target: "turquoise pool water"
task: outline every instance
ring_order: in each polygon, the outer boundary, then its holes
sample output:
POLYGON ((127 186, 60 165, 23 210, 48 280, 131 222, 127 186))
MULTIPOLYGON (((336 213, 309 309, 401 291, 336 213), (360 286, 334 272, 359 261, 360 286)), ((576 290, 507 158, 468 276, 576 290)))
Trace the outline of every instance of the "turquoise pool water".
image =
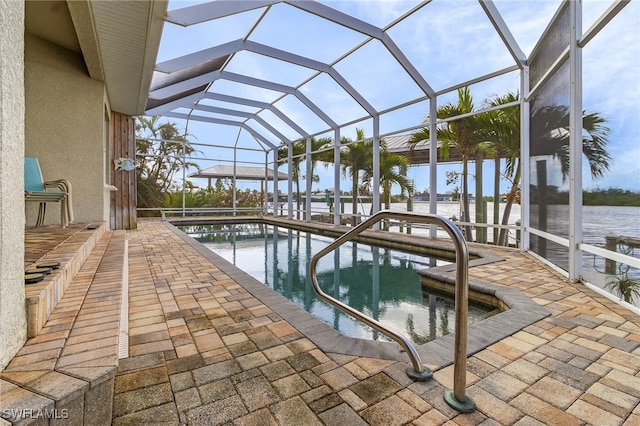
MULTIPOLYGON (((423 289, 416 270, 442 265, 448 262, 409 253, 381 248, 358 243, 344 245, 320 260, 318 264, 318 281, 324 291, 343 302, 405 335, 416 344, 422 344, 452 332, 455 324, 454 302, 451 297, 423 289)), ((238 225, 210 225, 181 227, 182 230, 225 259, 347 336, 372 340, 390 340, 385 336, 318 299, 308 279, 308 267, 312 256, 331 242, 330 238, 294 230, 259 224, 242 224, 238 225)), ((491 307, 469 303, 469 324, 479 321, 495 313, 491 307)))

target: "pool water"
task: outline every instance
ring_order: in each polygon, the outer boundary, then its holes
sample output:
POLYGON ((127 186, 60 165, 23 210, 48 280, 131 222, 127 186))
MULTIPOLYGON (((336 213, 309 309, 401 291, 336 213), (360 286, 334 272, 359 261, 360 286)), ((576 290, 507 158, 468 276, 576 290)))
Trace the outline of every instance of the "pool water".
MULTIPOLYGON (((425 288, 421 285, 417 270, 443 265, 449 262, 414 254, 357 243, 347 243, 319 260, 317 268, 319 285, 326 293, 404 335, 416 344, 422 344, 453 332, 455 324, 454 299, 425 288)), ((333 239, 310 233, 260 224, 240 224, 236 225, 204 225, 180 227, 182 230, 225 259, 345 335, 362 339, 390 341, 387 337, 319 299, 313 290, 307 273, 312 256, 330 243, 333 239)), ((472 324, 496 313, 492 307, 469 302, 468 323, 472 324)))

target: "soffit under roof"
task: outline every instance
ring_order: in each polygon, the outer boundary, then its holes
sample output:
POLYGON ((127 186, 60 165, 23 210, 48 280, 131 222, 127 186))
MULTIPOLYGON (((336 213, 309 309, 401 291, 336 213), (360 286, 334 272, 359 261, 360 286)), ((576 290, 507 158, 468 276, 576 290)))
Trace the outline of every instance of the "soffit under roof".
POLYGON ((112 110, 128 115, 141 115, 145 108, 150 84, 160 42, 163 22, 167 7, 167 0, 96 1, 78 0, 71 1, 53 0, 51 1, 25 1, 25 30, 31 33, 68 49, 82 54, 91 78, 105 82, 110 104, 112 110))

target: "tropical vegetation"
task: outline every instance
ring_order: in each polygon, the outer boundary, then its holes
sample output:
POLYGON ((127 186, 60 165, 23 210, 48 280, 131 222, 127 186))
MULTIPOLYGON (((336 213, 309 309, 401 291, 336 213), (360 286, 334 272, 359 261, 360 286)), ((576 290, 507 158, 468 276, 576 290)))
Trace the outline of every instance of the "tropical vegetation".
MULTIPOLYGON (((484 127, 479 115, 474 115, 474 103, 468 86, 457 90, 458 99, 457 103, 449 103, 437 108, 437 118, 442 121, 438 126, 436 131, 441 155, 445 160, 449 158, 453 149, 457 151, 462 164, 461 183, 462 207, 461 222, 470 222, 468 176, 468 164, 471 159, 482 155, 487 146, 482 144, 485 140, 485 136, 482 131, 484 127)), ((415 144, 430 139, 430 129, 426 127, 414 134, 411 143, 415 144)), ((472 242, 471 226, 465 225, 464 230, 466 239, 472 242)))
MULTIPOLYGON (((357 200, 359 192, 370 193, 373 187, 374 172, 373 167, 373 139, 365 140, 365 132, 361 129, 356 129, 357 142, 353 142, 347 138, 342 139, 343 148, 341 152, 340 161, 344 176, 350 176, 352 183, 352 195, 353 219, 355 224, 357 214, 357 200)), ((394 186, 398 186, 402 197, 405 193, 412 194, 414 190, 414 185, 407 177, 409 162, 406 156, 389 152, 383 138, 380 142, 379 185, 382 190, 381 201, 387 210, 391 206, 391 191, 394 186)))
MULTIPOLYGON (((350 193, 352 197, 352 223, 357 223, 357 204, 359 194, 363 192, 367 193, 372 189, 373 169, 373 141, 365 137, 364 129, 356 129, 356 141, 346 137, 341 138, 340 166, 343 176, 350 178, 352 185, 350 193)), ((405 156, 388 152, 384 140, 380 140, 380 186, 382 190, 381 199, 386 208, 390 208, 392 187, 399 186, 402 197, 406 193, 411 194, 414 189, 413 184, 406 176, 410 161, 405 156)), ((300 210, 300 189, 299 184, 300 166, 306 157, 306 141, 302 139, 292 144, 292 167, 291 174, 295 185, 298 210, 300 210)), ((312 169, 308 176, 312 176, 315 165, 318 161, 328 164, 334 162, 333 152, 325 150, 312 156, 312 169)), ((312 139, 312 152, 322 150, 332 145, 333 141, 329 138, 317 139, 312 139)), ((288 154, 288 146, 284 145, 278 149, 278 158, 284 160, 288 154)), ((288 164, 284 161, 280 161, 279 166, 288 164)))
POLYGON ((606 284, 606 288, 614 292, 615 294, 626 302, 632 304, 636 299, 640 301, 640 281, 634 279, 628 276, 626 271, 610 278, 606 284))
MULTIPOLYGON (((189 208, 232 208, 235 194, 236 208, 256 208, 262 204, 264 200, 264 195, 261 191, 255 190, 233 188, 231 184, 221 179, 217 179, 213 186, 205 188, 192 188, 184 193, 185 199, 185 206, 189 208)), ((162 207, 177 208, 182 208, 182 191, 177 191, 166 194, 162 207)))
POLYGON ((352 188, 351 192, 352 198, 352 224, 355 225, 357 220, 358 209, 357 211, 359 187, 361 183, 360 173, 372 166, 373 158, 373 140, 365 141, 365 135, 364 130, 358 128, 356 131, 356 140, 359 142, 354 142, 350 139, 345 137, 341 138, 341 144, 345 147, 341 153, 340 161, 343 176, 351 178, 352 188))
MULTIPOLYGON (((305 139, 300 139, 291 145, 292 154, 292 170, 290 170, 293 182, 296 188, 296 196, 298 219, 301 205, 300 177, 301 169, 300 165, 306 160, 306 153, 307 143, 305 139)), ((312 153, 323 149, 331 144, 331 138, 311 138, 311 168, 303 178, 311 179, 316 182, 319 178, 314 174, 315 166, 322 156, 317 154, 312 153)), ((281 145, 277 152, 278 160, 278 168, 287 164, 288 153, 289 149, 288 145, 281 145)))
POLYGON ((191 167, 198 168, 196 163, 189 161, 183 161, 183 157, 190 157, 196 153, 195 149, 189 142, 186 135, 178 129, 175 123, 161 122, 159 116, 151 117, 137 117, 136 122, 136 134, 137 166, 136 170, 137 184, 137 207, 142 208, 152 208, 162 206, 170 193, 178 189, 174 181, 175 174, 180 170, 191 167))
MULTIPOLYGON (((236 207, 243 208, 258 207, 262 202, 264 195, 255 190, 244 190, 234 189, 219 178, 213 187, 201 189, 197 188, 189 181, 185 182, 186 190, 184 194, 180 185, 175 182, 176 173, 185 167, 199 169, 199 165, 192 161, 183 161, 184 156, 188 158, 198 153, 190 143, 187 135, 180 131, 175 123, 167 122, 162 122, 158 116, 151 117, 138 117, 136 123, 136 144, 138 157, 137 164, 137 204, 139 208, 182 208, 185 196, 184 205, 190 208, 232 208, 235 191, 236 207)), ((152 215, 156 213, 142 211, 141 215, 152 215)))
POLYGON ((619 206, 627 206, 640 207, 640 193, 618 188, 611 188, 607 189, 600 189, 588 190, 583 192, 583 205, 596 205, 619 206))
MULTIPOLYGON (((457 89, 457 102, 443 105, 437 111, 438 123, 436 127, 440 156, 446 160, 454 155, 461 161, 462 172, 458 175, 461 179, 462 222, 470 223, 469 167, 469 161, 476 161, 476 180, 481 180, 482 159, 493 159, 496 163, 495 189, 493 199, 501 198, 498 192, 500 178, 511 182, 501 223, 507 226, 513 204, 519 202, 521 174, 520 153, 520 124, 519 93, 511 93, 486 99, 477 112, 469 87, 457 89)), ((161 123, 158 117, 142 117, 137 120, 138 180, 138 207, 155 207, 172 204, 178 189, 174 181, 175 174, 184 167, 198 167, 196 163, 182 160, 197 153, 184 133, 174 123, 161 123)), ((548 156, 558 159, 564 180, 569 176, 569 112, 566 106, 533 107, 531 121, 531 156, 548 156)), ((358 195, 372 190, 373 168, 373 141, 366 138, 363 129, 356 129, 356 141, 344 136, 341 140, 340 166, 343 176, 351 180, 351 188, 353 223, 356 224, 358 195)), ((609 168, 610 157, 606 150, 609 132, 605 119, 598 114, 583 112, 583 150, 594 178, 602 177, 609 168)), ((384 139, 380 141, 379 173, 382 204, 390 209, 392 187, 399 187, 401 197, 414 191, 413 183, 406 177, 409 164, 409 158, 388 151, 384 139)), ((331 138, 311 138, 311 169, 301 175, 301 164, 306 160, 307 142, 304 138, 291 144, 292 166, 291 175, 294 181, 298 212, 301 205, 300 179, 318 180, 313 171, 319 161, 326 165, 334 162, 331 138)), ((200 193, 191 190, 187 196, 187 205, 226 204, 221 192, 233 190, 219 187, 215 189, 209 188, 200 193)), ((606 194, 585 192, 584 201, 586 205, 602 203, 602 198, 612 194, 623 205, 637 205, 637 197, 609 190, 606 194)), ((422 128, 412 136, 411 145, 429 139, 429 128, 422 128)), ((289 146, 283 145, 278 150, 279 167, 287 163, 289 146)), ((508 232, 504 229, 499 232, 498 244, 505 245, 508 232)), ((472 240, 471 227, 465 224, 464 232, 468 240, 472 240)), ((252 205, 261 203, 259 197, 246 203, 252 205)), ((252 197, 244 194, 237 194, 243 201, 252 197)), ((553 196, 562 197, 562 193, 556 192, 553 196)))
MULTIPOLYGON (((532 142, 532 155, 548 155, 560 160, 561 170, 564 181, 569 177, 569 111, 567 107, 558 105, 553 105, 534 109, 531 116, 532 142)), ((502 224, 507 225, 512 204, 519 198, 521 173, 520 158, 520 119, 519 106, 487 112, 487 125, 492 126, 496 135, 493 141, 497 147, 497 152, 506 152, 507 166, 504 174, 512 183, 512 187, 508 194, 502 224)), ((606 150, 608 140, 609 128, 605 126, 606 120, 596 113, 589 113, 583 112, 583 137, 582 142, 583 152, 589 164, 592 177, 596 179, 601 178, 609 168, 610 157, 606 150)), ((518 95, 510 94, 504 97, 496 97, 489 101, 488 106, 496 106, 518 100, 518 95)), ((500 231, 499 244, 506 244, 506 229, 500 231)))
MULTIPOLYGON (((399 154, 391 153, 386 149, 386 145, 383 140, 381 143, 381 148, 379 165, 380 185, 382 190, 381 201, 384 205, 385 209, 390 209, 391 199, 391 191, 394 186, 400 187, 400 196, 403 197, 407 193, 410 197, 414 190, 414 186, 412 181, 406 177, 409 165, 409 161, 407 157, 399 154)), ((363 180, 366 188, 372 183, 374 174, 372 161, 366 165, 363 180)))
MULTIPOLYGON (((506 198, 506 204, 501 224, 507 225, 513 203, 519 201, 521 172, 520 157, 520 115, 519 106, 498 107, 519 101, 519 93, 510 93, 485 100, 484 105, 489 110, 475 115, 474 103, 468 87, 458 89, 458 103, 444 105, 437 110, 437 118, 441 121, 437 128, 437 138, 441 145, 440 151, 443 158, 449 158, 452 149, 456 149, 462 163, 462 193, 463 205, 462 220, 469 223, 468 164, 471 159, 493 158, 496 162, 496 174, 500 169, 500 160, 504 158, 506 165, 503 176, 513 184, 506 198), (462 114, 462 118, 454 118, 462 114)), ((569 176, 569 109, 561 104, 536 108, 532 112, 531 122, 533 147, 531 154, 537 156, 550 156, 560 161, 563 180, 569 176)), ((609 168, 610 157, 606 150, 609 131, 605 119, 598 114, 583 112, 583 152, 589 164, 592 177, 600 179, 609 168)), ((414 134, 412 140, 413 144, 429 139, 429 128, 424 128, 414 134)), ((498 244, 506 244, 506 228, 500 231, 498 244)), ((467 239, 471 240, 471 230, 466 226, 465 231, 467 239)))

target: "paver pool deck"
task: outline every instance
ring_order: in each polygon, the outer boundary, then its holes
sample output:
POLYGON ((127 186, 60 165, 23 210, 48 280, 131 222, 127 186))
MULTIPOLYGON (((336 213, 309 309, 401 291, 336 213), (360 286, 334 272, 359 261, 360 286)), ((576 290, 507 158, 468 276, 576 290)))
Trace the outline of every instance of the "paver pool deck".
POLYGON ((114 425, 147 424, 232 425, 440 425, 541 425, 640 425, 640 316, 581 284, 570 284, 566 278, 532 256, 516 250, 481 246, 506 260, 470 267, 469 278, 518 289, 551 314, 467 357, 467 393, 477 403, 477 411, 464 415, 448 407, 442 395, 453 386, 453 365, 428 364, 435 371, 432 381, 414 383, 404 373, 410 361, 340 354, 322 350, 294 321, 286 321, 273 306, 254 294, 255 282, 224 260, 205 255, 161 221, 141 220, 136 231, 127 231, 129 262, 129 355, 119 361, 114 383, 112 421, 114 425))
POLYGON ((129 240, 129 298, 130 325, 129 358, 121 359, 114 385, 113 418, 114 425, 139 423, 209 425, 226 424, 249 425, 270 424, 307 425, 484 424, 639 425, 640 417, 640 316, 579 284, 569 284, 565 278, 531 256, 514 250, 493 250, 508 260, 470 268, 470 277, 517 288, 550 311, 552 315, 468 357, 467 391, 477 404, 476 412, 463 415, 451 409, 443 399, 444 390, 452 387, 453 367, 437 368, 431 382, 412 382, 405 374, 408 360, 404 362, 326 353, 249 292, 158 221, 142 222, 136 231, 126 232, 129 240))

